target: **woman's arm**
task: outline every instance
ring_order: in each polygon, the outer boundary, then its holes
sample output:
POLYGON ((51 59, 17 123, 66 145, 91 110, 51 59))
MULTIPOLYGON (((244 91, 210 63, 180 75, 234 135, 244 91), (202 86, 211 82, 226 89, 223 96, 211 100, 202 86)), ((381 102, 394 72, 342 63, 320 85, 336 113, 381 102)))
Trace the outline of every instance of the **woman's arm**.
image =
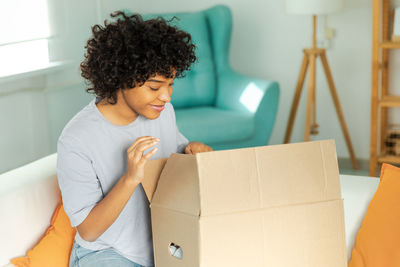
POLYGON ((125 173, 125 175, 121 177, 108 194, 93 208, 89 214, 81 224, 76 227, 79 234, 83 239, 89 242, 93 242, 111 226, 117 218, 122 211, 125 206, 131 195, 134 191, 138 184, 133 182, 132 179, 128 179, 125 173))
POLYGON ((109 228, 119 216, 132 194, 144 177, 144 166, 148 159, 155 154, 157 148, 153 149, 145 155, 142 153, 156 144, 160 140, 157 138, 147 136, 138 138, 127 150, 128 164, 128 170, 119 180, 110 191, 90 212, 83 222, 76 227, 79 234, 85 241, 93 242, 109 228))

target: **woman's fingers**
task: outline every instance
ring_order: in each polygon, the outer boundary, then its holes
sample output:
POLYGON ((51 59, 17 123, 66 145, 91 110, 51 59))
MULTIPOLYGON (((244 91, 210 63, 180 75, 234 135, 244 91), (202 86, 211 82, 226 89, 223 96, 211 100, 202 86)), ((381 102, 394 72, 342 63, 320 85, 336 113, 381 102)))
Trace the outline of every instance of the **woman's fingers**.
POLYGON ((154 140, 149 140, 147 141, 143 141, 136 146, 130 153, 131 153, 135 162, 137 162, 142 158, 144 151, 152 147, 158 143, 158 141, 154 140))
POLYGON ((130 153, 136 146, 137 145, 141 142, 143 141, 155 139, 155 137, 149 136, 142 136, 144 137, 137 138, 133 144, 127 149, 127 152, 130 153))
POLYGON ((159 142, 159 138, 155 138, 150 136, 147 136, 138 138, 127 150, 128 164, 128 177, 131 177, 135 181, 140 182, 143 177, 144 169, 144 165, 149 158, 153 156, 156 152, 158 148, 154 148, 149 152, 144 155, 144 151, 151 148, 159 142))
POLYGON ((155 154, 158 149, 159 148, 153 148, 150 152, 146 153, 142 158, 141 161, 144 161, 141 163, 144 163, 155 154))
POLYGON ((190 144, 186 146, 185 150, 185 154, 192 154, 191 145, 190 144))
POLYGON ((127 152, 128 156, 133 156, 136 152, 138 148, 139 147, 144 144, 152 144, 153 142, 153 140, 149 139, 151 140, 145 139, 145 141, 142 141, 138 143, 135 147, 133 147, 127 152))
POLYGON ((185 154, 189 154, 196 155, 197 153, 213 151, 213 150, 211 147, 199 142, 192 142, 188 144, 185 149, 185 154))
POLYGON ((138 144, 134 150, 138 152, 142 152, 142 153, 146 150, 152 146, 156 145, 159 142, 156 140, 148 140, 150 141, 146 141, 138 144))

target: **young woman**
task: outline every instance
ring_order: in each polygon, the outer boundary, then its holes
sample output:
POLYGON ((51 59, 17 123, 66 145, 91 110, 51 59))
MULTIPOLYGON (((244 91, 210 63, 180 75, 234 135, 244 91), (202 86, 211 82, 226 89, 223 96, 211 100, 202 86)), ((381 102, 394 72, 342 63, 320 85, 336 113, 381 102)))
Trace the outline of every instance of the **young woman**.
POLYGON ((153 250, 149 204, 141 183, 144 173, 144 166, 149 159, 169 157, 171 153, 196 153, 213 150, 212 148, 199 142, 190 142, 178 131, 173 107, 170 103, 174 79, 182 76, 196 59, 190 34, 170 25, 162 18, 144 21, 140 15, 127 15, 121 11, 110 15, 117 20, 104 26, 96 25, 92 28, 93 36, 87 41, 85 58, 81 65, 82 76, 91 84, 87 91, 95 94, 96 98, 71 119, 64 129, 58 141, 58 159, 57 164, 58 178, 65 210, 77 232, 70 258, 70 266, 86 267, 91 266, 133 266, 154 266, 153 250))

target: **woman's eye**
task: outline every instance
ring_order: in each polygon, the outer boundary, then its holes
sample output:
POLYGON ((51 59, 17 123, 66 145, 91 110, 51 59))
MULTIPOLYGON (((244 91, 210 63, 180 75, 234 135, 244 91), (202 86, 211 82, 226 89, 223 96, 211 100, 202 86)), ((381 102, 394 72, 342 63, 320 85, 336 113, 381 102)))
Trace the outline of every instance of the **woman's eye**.
POLYGON ((152 90, 157 91, 159 88, 148 87, 152 90))

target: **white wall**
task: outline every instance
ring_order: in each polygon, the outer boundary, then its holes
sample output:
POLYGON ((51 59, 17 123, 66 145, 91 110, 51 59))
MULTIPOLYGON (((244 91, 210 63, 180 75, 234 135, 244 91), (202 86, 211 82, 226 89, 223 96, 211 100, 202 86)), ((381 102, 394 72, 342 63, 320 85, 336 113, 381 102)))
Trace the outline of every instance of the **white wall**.
POLYGON ((53 0, 48 0, 50 9, 52 13, 51 19, 53 23, 51 27, 53 35, 49 42, 51 60, 73 60, 72 64, 64 66, 61 70, 52 71, 47 74, 0 83, 0 173, 27 163, 56 151, 56 142, 61 131, 70 118, 93 98, 84 92, 84 85, 78 71, 78 63, 83 58, 84 44, 90 34, 90 26, 96 23, 96 12, 94 8, 95 4, 94 0, 81 1, 53 0))
MULTIPOLYGON (((130 0, 92 0, 88 1, 68 0, 52 1, 53 18, 56 35, 51 44, 51 57, 58 60, 71 59, 76 63, 61 71, 33 79, 6 84, 0 84, 0 173, 55 151, 57 138, 66 122, 92 98, 84 92, 84 85, 79 77, 78 64, 83 57, 84 45, 90 34, 90 26, 108 17, 109 13, 118 9, 127 8, 140 13, 191 11, 201 10, 217 4, 225 4, 231 7, 233 14, 233 29, 230 56, 232 67, 243 74, 279 81, 281 91, 281 97, 277 121, 269 144, 282 144, 302 57, 302 49, 311 46, 312 22, 311 17, 285 14, 284 0, 224 0, 220 1, 210 0, 196 1, 190 0, 150 0, 146 1, 130 0), (29 84, 33 84, 36 90, 2 94, 1 92, 25 88, 29 89, 29 84)), ((365 159, 369 158, 369 144, 371 48, 371 1, 355 0, 346 0, 345 10, 327 17, 327 25, 336 30, 336 36, 332 41, 327 54, 356 154, 360 158, 365 159)), ((339 157, 348 157, 348 153, 323 72, 320 61, 317 62, 317 121, 320 125, 320 134, 312 139, 335 138, 339 157)), ((291 141, 301 141, 303 137, 305 116, 305 90, 302 96, 291 141)), ((323 36, 322 26, 317 35, 323 36)), ((324 19, 320 19, 319 26, 324 25, 324 19)), ((391 120, 395 122, 396 116, 391 114, 391 120)))

